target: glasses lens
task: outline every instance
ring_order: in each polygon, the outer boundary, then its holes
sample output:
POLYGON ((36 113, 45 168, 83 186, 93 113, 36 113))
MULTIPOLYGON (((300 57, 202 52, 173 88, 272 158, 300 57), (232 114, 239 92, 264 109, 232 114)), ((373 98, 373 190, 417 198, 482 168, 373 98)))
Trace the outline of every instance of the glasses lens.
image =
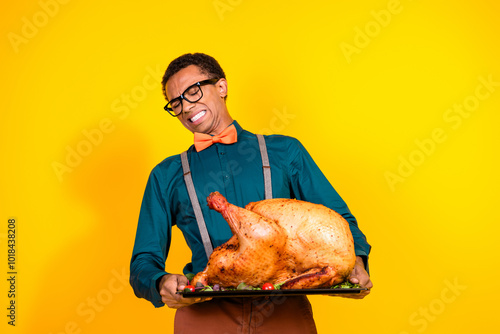
POLYGON ((185 100, 192 103, 199 101, 201 99, 202 95, 201 87, 197 84, 192 86, 191 86, 185 91, 183 95, 185 100))
POLYGON ((168 103, 166 107, 167 109, 171 109, 172 111, 169 110, 169 112, 175 115, 177 115, 182 112, 182 104, 180 99, 174 99, 168 103))

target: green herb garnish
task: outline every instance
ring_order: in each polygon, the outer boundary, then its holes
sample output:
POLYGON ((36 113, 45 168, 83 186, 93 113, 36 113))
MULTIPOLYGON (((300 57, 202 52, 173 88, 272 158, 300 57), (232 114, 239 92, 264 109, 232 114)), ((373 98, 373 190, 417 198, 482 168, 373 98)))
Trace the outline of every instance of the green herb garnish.
POLYGON ((345 281, 332 287, 331 289, 338 289, 355 288, 360 288, 360 285, 358 284, 354 284, 348 281, 345 281))

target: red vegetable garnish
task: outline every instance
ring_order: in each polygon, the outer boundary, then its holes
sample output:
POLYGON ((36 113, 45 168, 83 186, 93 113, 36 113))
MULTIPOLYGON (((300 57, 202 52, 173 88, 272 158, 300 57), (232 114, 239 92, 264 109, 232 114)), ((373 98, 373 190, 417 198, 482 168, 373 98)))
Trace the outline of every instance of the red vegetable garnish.
POLYGON ((195 287, 191 285, 187 285, 186 287, 185 285, 184 291, 196 292, 195 291, 195 287))
POLYGON ((264 283, 262 287, 262 290, 273 290, 275 289, 273 284, 269 283, 264 283))

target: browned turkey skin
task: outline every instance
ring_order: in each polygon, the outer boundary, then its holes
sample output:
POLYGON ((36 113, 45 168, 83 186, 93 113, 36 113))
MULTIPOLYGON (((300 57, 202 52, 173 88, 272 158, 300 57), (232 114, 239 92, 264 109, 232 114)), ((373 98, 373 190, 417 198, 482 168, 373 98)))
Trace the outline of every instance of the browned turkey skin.
POLYGON ((268 282, 274 284, 282 284, 281 289, 325 288, 340 283, 351 273, 355 262, 354 243, 347 221, 336 212, 322 205, 291 199, 273 199, 249 203, 244 209, 233 205, 217 192, 213 192, 207 199, 209 207, 222 214, 234 234, 226 243, 216 248, 210 257, 205 270, 194 276, 192 284, 199 282, 205 285, 219 284, 225 287, 236 287, 242 282, 256 287, 268 282))

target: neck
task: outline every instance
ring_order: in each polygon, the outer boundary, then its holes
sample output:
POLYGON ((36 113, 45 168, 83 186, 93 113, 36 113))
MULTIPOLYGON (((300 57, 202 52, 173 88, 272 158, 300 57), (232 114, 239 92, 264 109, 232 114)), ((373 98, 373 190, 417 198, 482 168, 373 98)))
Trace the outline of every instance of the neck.
POLYGON ((214 128, 215 129, 208 134, 212 135, 218 135, 223 131, 229 126, 233 123, 234 120, 229 116, 228 117, 220 121, 218 125, 214 128))

